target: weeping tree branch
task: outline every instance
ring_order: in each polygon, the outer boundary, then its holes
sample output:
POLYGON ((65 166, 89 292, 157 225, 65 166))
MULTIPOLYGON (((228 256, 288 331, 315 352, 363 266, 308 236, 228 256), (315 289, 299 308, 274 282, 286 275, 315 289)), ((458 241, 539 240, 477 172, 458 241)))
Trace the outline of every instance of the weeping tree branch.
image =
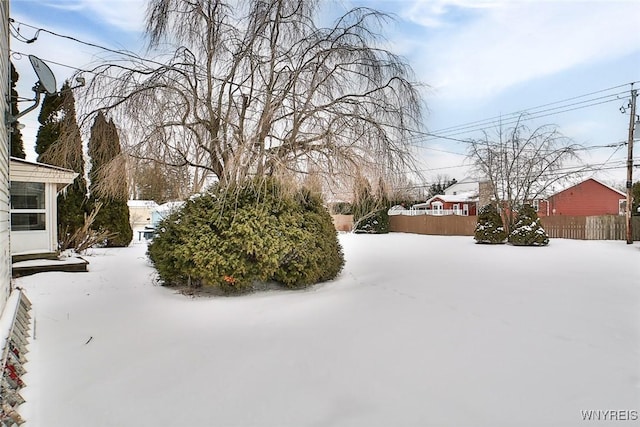
POLYGON ((280 169, 304 171, 308 164, 314 164, 320 174, 352 174, 352 167, 394 170, 416 170, 408 141, 412 133, 422 129, 422 102, 410 68, 401 58, 379 47, 381 39, 377 34, 390 17, 367 7, 354 9, 341 16, 330 28, 317 27, 315 17, 320 2, 313 0, 272 0, 257 2, 227 2, 220 0, 149 0, 146 28, 150 52, 165 53, 164 60, 145 61, 129 58, 126 64, 101 63, 93 70, 98 74, 88 85, 86 115, 105 109, 129 132, 130 150, 140 159, 190 168, 192 177, 196 169, 204 177, 230 184, 249 177, 272 175, 280 169))

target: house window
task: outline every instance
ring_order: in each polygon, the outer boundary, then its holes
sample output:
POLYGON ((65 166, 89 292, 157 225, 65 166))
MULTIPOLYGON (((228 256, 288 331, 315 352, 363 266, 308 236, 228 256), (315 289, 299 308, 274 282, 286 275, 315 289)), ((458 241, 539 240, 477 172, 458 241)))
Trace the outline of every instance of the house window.
POLYGON ((453 207, 453 211, 454 215, 459 215, 460 213, 460 205, 458 204, 454 204, 453 207))
POLYGON ((469 205, 467 204, 463 204, 463 214, 464 216, 468 216, 469 214, 469 205))
POLYGON ((435 201, 434 203, 433 201, 431 205, 434 216, 435 215, 442 215, 443 213, 443 203, 439 201, 435 201))
POLYGON ((535 212, 539 212, 540 208, 540 200, 538 199, 534 199, 532 203, 532 206, 535 211, 535 212))
POLYGON ((45 230, 46 217, 45 202, 45 183, 11 181, 11 231, 30 231, 45 230))

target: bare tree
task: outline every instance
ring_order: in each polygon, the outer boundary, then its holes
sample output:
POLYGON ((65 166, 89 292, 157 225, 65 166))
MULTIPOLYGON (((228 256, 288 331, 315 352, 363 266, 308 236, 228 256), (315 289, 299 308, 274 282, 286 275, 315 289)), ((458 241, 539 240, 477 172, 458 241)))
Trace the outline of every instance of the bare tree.
POLYGON ((564 167, 568 161, 579 160, 576 151, 581 147, 564 136, 554 127, 549 125, 538 127, 532 130, 522 123, 522 116, 514 126, 508 129, 498 128, 494 135, 485 134, 483 139, 470 141, 469 154, 476 168, 491 184, 494 200, 502 211, 508 231, 514 220, 514 214, 520 206, 546 195, 551 186, 565 180, 574 174, 578 173, 576 169, 564 167))
POLYGON ((446 189, 451 186, 457 183, 457 179, 453 178, 446 174, 438 174, 435 178, 432 183, 429 187, 429 192, 428 197, 432 197, 434 196, 443 194, 446 189))
POLYGON ((213 0, 149 0, 146 27, 150 52, 165 54, 163 61, 133 60, 123 63, 105 63, 93 69, 98 75, 87 88, 92 109, 107 109, 131 130, 128 141, 136 141, 130 148, 140 158, 173 166, 191 168, 194 190, 200 189, 211 176, 224 183, 230 183, 248 176, 273 175, 281 168, 296 173, 305 171, 310 167, 325 174, 347 173, 373 166, 396 170, 412 166, 413 159, 407 142, 412 132, 421 128, 421 100, 409 66, 401 58, 382 48, 378 33, 389 16, 368 8, 354 9, 341 16, 331 28, 320 28, 314 19, 320 2, 316 0, 271 0, 244 2, 213 0))

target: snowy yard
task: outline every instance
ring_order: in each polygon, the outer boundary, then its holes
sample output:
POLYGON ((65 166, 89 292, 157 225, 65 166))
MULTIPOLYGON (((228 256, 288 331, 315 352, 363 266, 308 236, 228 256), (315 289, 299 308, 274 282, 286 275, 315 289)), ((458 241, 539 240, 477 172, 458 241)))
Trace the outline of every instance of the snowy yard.
MULTIPOLYGON (((583 421, 581 410, 640 411, 640 247, 622 242, 553 240, 548 248, 475 245, 472 238, 395 234, 375 236, 344 234, 340 237, 347 258, 346 268, 337 280, 302 291, 267 291, 246 296, 189 298, 154 284, 154 272, 145 258, 146 244, 135 242, 128 248, 91 251, 89 273, 43 273, 17 280, 34 306, 35 336, 31 343, 21 411, 29 427, 286 426, 580 426, 613 424, 583 421)), ((638 420, 620 424, 637 426, 638 420)))

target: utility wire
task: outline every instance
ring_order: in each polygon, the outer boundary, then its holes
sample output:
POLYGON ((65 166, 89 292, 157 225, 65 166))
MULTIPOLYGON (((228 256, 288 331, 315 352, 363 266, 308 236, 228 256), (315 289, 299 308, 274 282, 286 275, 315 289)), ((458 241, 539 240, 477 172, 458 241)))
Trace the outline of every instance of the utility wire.
POLYGON ((16 38, 19 40, 29 44, 35 42, 41 32, 47 33, 56 37, 67 39, 84 45, 96 48, 113 53, 135 59, 153 63, 157 65, 167 65, 151 59, 145 58, 128 51, 118 50, 112 49, 102 45, 82 40, 72 36, 62 34, 43 28, 38 27, 10 18, 10 26, 16 33, 16 38), (31 29, 36 30, 34 35, 32 38, 28 39, 20 33, 20 29, 15 27, 16 22, 20 26, 24 26, 31 29))
MULTIPOLYGON (((468 127, 472 125, 482 125, 488 122, 492 123, 500 120, 506 117, 514 115, 518 115, 535 110, 536 110, 553 105, 561 104, 578 99, 621 88, 639 82, 631 82, 592 92, 548 103, 533 107, 526 108, 515 112, 507 113, 503 115, 496 116, 489 118, 458 125, 434 130, 433 133, 439 134, 446 133, 457 130, 462 127, 468 127)), ((561 106, 556 108, 562 108, 561 106)))
MULTIPOLYGON (((62 34, 43 28, 37 27, 21 21, 17 21, 11 18, 10 25, 16 33, 16 38, 26 43, 31 43, 36 41, 40 32, 44 32, 54 36, 74 41, 75 42, 134 59, 149 62, 161 66, 166 66, 166 64, 132 53, 128 51, 116 50, 94 43, 85 41, 72 36, 62 34), (34 36, 28 39, 20 33, 20 28, 16 28, 14 24, 32 29, 36 31, 34 36)), ((546 107, 559 104, 564 104, 571 101, 602 93, 627 86, 630 83, 626 83, 608 88, 599 90, 584 94, 575 96, 529 108, 515 112, 505 114, 506 117, 517 115, 532 111, 535 117, 526 117, 527 120, 534 119, 556 114, 540 114, 560 109, 557 113, 561 113, 575 110, 581 108, 585 108, 616 100, 614 99, 597 103, 592 102, 597 100, 619 95, 627 92, 622 92, 562 106, 539 111, 533 111, 546 107), (583 107, 568 109, 566 107, 582 104, 592 103, 583 107)), ((441 129, 427 133, 418 132, 430 137, 442 139, 449 139, 458 142, 466 142, 466 141, 451 137, 470 132, 458 132, 462 129, 466 129, 473 125, 481 126, 473 130, 484 130, 500 122, 501 116, 497 116, 491 118, 441 129)), ((517 122, 517 120, 506 123, 507 124, 512 124, 517 122)), ((631 84, 640 82, 636 81, 631 84)), ((57 64, 63 66, 67 65, 57 64)), ((66 66, 72 68, 76 67, 66 66)), ((87 70, 80 70, 87 72, 87 70)))
MULTIPOLYGON (((433 139, 443 139, 466 143, 471 141, 455 138, 454 136, 487 129, 501 123, 505 125, 514 124, 522 119, 531 120, 603 104, 619 100, 618 96, 627 92, 620 92, 568 104, 567 102, 621 88, 628 85, 627 83, 545 104, 499 116, 440 129, 432 132, 414 132, 422 135, 415 138, 417 142, 433 139), (504 122, 502 117, 509 117, 518 116, 504 122), (539 109, 559 104, 565 104, 553 108, 539 109), (522 115, 530 111, 530 115, 522 115), (615 99, 607 99, 615 96, 615 99)), ((41 32, 47 33, 56 37, 67 39, 78 43, 137 60, 151 63, 161 66, 166 66, 166 64, 126 51, 113 49, 94 43, 85 41, 72 36, 62 34, 43 28, 38 27, 10 18, 10 32, 17 40, 29 44, 35 42, 41 32), (20 25, 35 30, 33 38, 28 38, 21 34, 20 25), (18 24, 17 28, 14 24, 18 24)), ((53 64, 82 72, 93 74, 98 74, 92 71, 50 60, 45 60, 53 64)), ((459 155, 464 154, 421 146, 414 143, 412 145, 425 149, 459 155)), ((455 165, 456 166, 425 169, 419 172, 440 170, 464 167, 463 165, 455 165)), ((591 149, 609 147, 605 146, 598 147, 592 146, 583 149, 591 149)), ((607 161, 619 150, 620 145, 610 156, 607 161)), ((15 54, 26 55, 22 52, 11 51, 15 54)), ((116 77, 108 76, 113 79, 120 80, 116 77)))
MULTIPOLYGON (((467 144, 471 142, 470 139, 466 139, 455 138, 455 136, 467 134, 474 132, 488 130, 494 128, 497 123, 496 123, 483 127, 477 127, 472 129, 462 130, 446 135, 442 135, 435 132, 425 132, 415 131, 414 133, 420 134, 419 136, 415 136, 412 140, 417 142, 422 141, 427 141, 435 139, 444 139, 467 144)), ((613 98, 574 107, 552 112, 548 112, 545 114, 533 114, 529 116, 520 117, 501 122, 500 124, 505 125, 505 126, 515 124, 519 122, 532 120, 567 112, 591 107, 616 101, 619 101, 619 98, 613 98)))

